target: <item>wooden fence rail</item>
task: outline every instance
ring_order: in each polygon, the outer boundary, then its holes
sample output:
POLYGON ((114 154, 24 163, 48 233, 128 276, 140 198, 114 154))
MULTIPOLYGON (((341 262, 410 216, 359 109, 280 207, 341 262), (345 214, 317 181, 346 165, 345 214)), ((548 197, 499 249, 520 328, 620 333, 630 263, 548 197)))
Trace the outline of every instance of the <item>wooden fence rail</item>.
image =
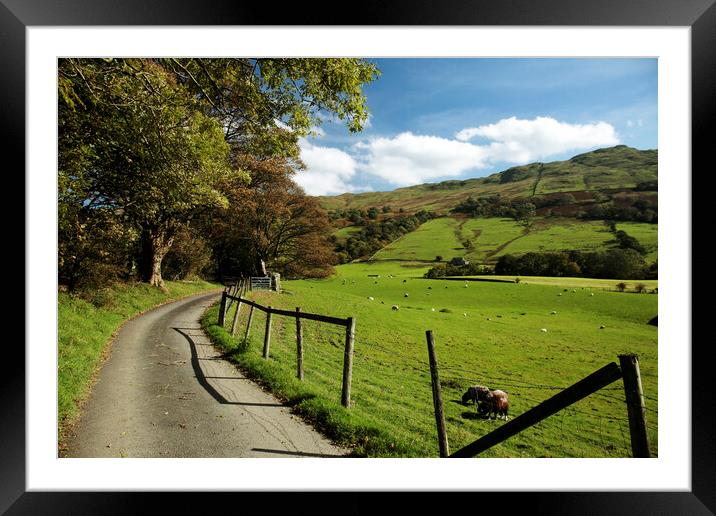
POLYGON ((236 302, 237 306, 232 323, 231 331, 232 337, 235 333, 236 323, 241 305, 247 305, 252 308, 249 313, 244 339, 248 338, 250 331, 254 310, 256 309, 266 313, 266 322, 262 355, 264 359, 269 359, 273 315, 295 318, 296 322, 297 356, 297 377, 303 381, 303 335, 300 320, 304 319, 342 326, 346 328, 341 400, 342 406, 350 408, 350 395, 352 376, 352 361, 354 353, 355 331, 356 321, 354 317, 342 318, 304 312, 298 306, 295 311, 278 309, 268 306, 263 306, 253 301, 246 299, 243 295, 252 288, 250 280, 243 280, 233 293, 224 291, 222 296, 217 325, 224 327, 226 321, 227 303, 236 302))
POLYGON ((618 356, 622 368, 613 362, 605 366, 503 425, 450 455, 446 433, 440 389, 437 362, 432 331, 426 331, 433 392, 433 398, 438 434, 440 457, 459 458, 473 457, 538 423, 550 416, 620 379, 623 379, 631 436, 633 457, 650 457, 649 441, 646 430, 646 417, 637 356, 631 354, 618 356))
POLYGON ((567 407, 621 378, 621 371, 617 365, 612 362, 580 381, 569 387, 486 435, 452 454, 450 458, 472 457, 488 449, 567 407))

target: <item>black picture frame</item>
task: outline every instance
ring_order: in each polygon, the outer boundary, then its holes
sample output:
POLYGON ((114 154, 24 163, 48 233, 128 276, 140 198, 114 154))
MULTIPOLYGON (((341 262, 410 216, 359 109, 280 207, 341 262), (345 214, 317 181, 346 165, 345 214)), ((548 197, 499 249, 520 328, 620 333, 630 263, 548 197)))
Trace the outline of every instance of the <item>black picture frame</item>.
MULTIPOLYGON (((150 25, 154 26, 267 25, 349 25, 500 26, 677 26, 691 27, 692 117, 692 169, 707 173, 714 168, 710 153, 713 144, 708 130, 716 109, 716 0, 504 0, 488 3, 482 0, 393 0, 362 0, 343 12, 321 2, 281 4, 280 10, 270 3, 209 0, 199 3, 186 0, 93 0, 0 0, 0 113, 5 162, 14 162, 16 171, 25 167, 25 29, 30 26, 150 25)), ((25 355, 22 346, 5 341, 4 362, 14 366, 3 368, 0 410, 3 416, 0 428, 0 511, 9 514, 122 514, 149 511, 148 497, 168 511, 180 505, 182 512, 208 508, 227 499, 215 493, 140 493, 25 492, 25 355)), ((716 451, 713 418, 715 388, 710 378, 709 341, 692 339, 692 386, 683 386, 692 392, 692 490, 688 492, 538 492, 510 493, 508 505, 523 504, 536 514, 713 514, 716 509, 716 451)), ((341 500, 354 512, 373 503, 353 493, 341 500)), ((480 493, 480 504, 495 499, 498 507, 504 503, 504 493, 480 493)), ((692 321, 705 310, 692 301, 692 321)), ((25 241, 18 224, 14 226, 16 242, 25 241)), ((27 195, 25 185, 16 172, 17 186, 27 195)), ((690 215, 694 223, 697 205, 695 201, 690 215)), ((18 299, 14 305, 26 307, 18 299)), ((668 343, 687 347, 688 343, 668 343)), ((246 500, 247 493, 236 494, 246 500)))

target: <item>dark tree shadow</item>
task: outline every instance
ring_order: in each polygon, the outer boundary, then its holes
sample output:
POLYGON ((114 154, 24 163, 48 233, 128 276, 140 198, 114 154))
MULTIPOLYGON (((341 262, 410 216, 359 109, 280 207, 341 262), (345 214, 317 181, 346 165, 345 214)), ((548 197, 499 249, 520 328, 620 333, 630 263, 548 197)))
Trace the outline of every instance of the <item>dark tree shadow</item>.
MULTIPOLYGON (((235 405, 248 406, 282 407, 286 405, 279 403, 251 403, 231 401, 228 400, 212 386, 207 377, 201 368, 200 361, 197 352, 197 345, 190 335, 182 330, 202 330, 199 328, 176 328, 172 328, 183 336, 189 343, 191 354, 191 364, 198 382, 218 403, 235 405)), ((211 360, 219 360, 223 358, 217 357, 211 360)), ((236 380, 244 380, 244 378, 236 378, 236 380)))

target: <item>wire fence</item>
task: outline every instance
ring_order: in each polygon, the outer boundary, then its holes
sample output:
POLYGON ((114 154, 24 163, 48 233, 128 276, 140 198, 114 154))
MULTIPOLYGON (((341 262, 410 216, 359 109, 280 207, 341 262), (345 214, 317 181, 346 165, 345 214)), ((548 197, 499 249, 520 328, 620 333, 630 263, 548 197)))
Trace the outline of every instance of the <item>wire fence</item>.
MULTIPOLYGON (((547 432, 552 435, 548 456, 579 456, 587 445, 596 445, 604 449, 607 456, 630 456, 629 426, 623 388, 620 384, 606 387, 581 401, 544 420, 529 430, 538 437, 547 432)), ((359 366, 354 388, 354 398, 364 409, 387 406, 396 413, 405 412, 404 401, 405 391, 420 392, 424 395, 430 391, 430 370, 425 347, 418 341, 413 347, 403 340, 395 346, 362 337, 360 327, 356 333, 353 357, 359 366)), ((463 392, 470 386, 478 384, 507 391, 511 399, 510 416, 514 417, 543 402, 557 392, 570 386, 548 382, 539 382, 503 373, 483 372, 464 365, 457 366, 445 360, 439 362, 440 382, 451 395, 463 392)), ((310 320, 302 320, 304 362, 306 366, 306 380, 328 389, 336 389, 341 382, 341 370, 344 351, 345 328, 310 320)), ((272 355, 288 363, 295 358, 296 321, 289 317, 278 317, 274 322, 272 355)), ((449 420, 454 427, 449 430, 459 442, 477 436, 486 427, 475 424, 476 417, 458 400, 450 400, 449 420)), ((650 403, 645 409, 653 417, 647 420, 649 434, 657 436, 657 397, 643 395, 650 403)), ((267 315, 257 318, 254 312, 252 338, 260 340, 267 315)), ((248 321, 249 311, 246 306, 238 316, 239 338, 248 321)), ((527 445, 516 438, 516 449, 527 445)), ((423 413, 413 417, 429 418, 433 415, 423 413)))

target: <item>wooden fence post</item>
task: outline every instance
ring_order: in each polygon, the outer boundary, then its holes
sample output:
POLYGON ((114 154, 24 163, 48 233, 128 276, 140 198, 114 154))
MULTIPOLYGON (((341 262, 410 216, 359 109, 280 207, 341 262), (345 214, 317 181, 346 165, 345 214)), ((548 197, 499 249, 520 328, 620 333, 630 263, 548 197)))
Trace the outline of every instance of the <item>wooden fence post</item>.
POLYGON ((296 331, 297 353, 297 378, 302 381, 304 379, 303 364, 303 358, 302 335, 302 328, 301 319, 298 315, 301 311, 300 307, 296 307, 297 316, 296 319, 296 331))
POLYGON ((244 339, 248 339, 250 331, 251 324, 254 311, 254 306, 252 305, 250 309, 250 312, 248 318, 245 334, 244 339))
POLYGON ((265 334, 263 352, 263 358, 268 360, 269 356, 270 343, 271 331, 271 317, 272 315, 271 310, 271 306, 267 306, 267 310, 265 334))
POLYGON ((344 359, 343 381, 342 394, 342 405, 347 408, 349 408, 350 402, 350 394, 352 374, 352 364, 355 333, 355 318, 349 317, 346 321, 346 333, 344 359))
POLYGON ((222 291, 222 296, 219 310, 218 321, 218 325, 223 327, 225 322, 225 316, 226 306, 227 294, 225 290, 223 293, 222 291))
POLYGON ((428 330, 426 333, 432 384, 432 388, 435 417, 436 421, 439 445, 440 457, 444 458, 449 456, 449 450, 443 406, 441 395, 441 388, 439 380, 438 368, 436 356, 434 348, 434 339, 432 331, 428 330))
POLYGON ((473 457, 497 444, 535 424, 621 378, 622 372, 617 364, 612 362, 571 386, 559 392, 550 398, 487 434, 450 455, 451 458, 462 457, 473 457))
POLYGON ((231 332, 232 337, 235 336, 235 333, 237 322, 240 312, 242 305, 241 299, 240 296, 238 302, 237 300, 237 305, 235 313, 232 321, 231 332))
POLYGON ((650 445, 647 430, 645 407, 638 360, 638 356, 633 354, 618 355, 622 374, 628 414, 633 457, 638 458, 651 458, 650 445))

